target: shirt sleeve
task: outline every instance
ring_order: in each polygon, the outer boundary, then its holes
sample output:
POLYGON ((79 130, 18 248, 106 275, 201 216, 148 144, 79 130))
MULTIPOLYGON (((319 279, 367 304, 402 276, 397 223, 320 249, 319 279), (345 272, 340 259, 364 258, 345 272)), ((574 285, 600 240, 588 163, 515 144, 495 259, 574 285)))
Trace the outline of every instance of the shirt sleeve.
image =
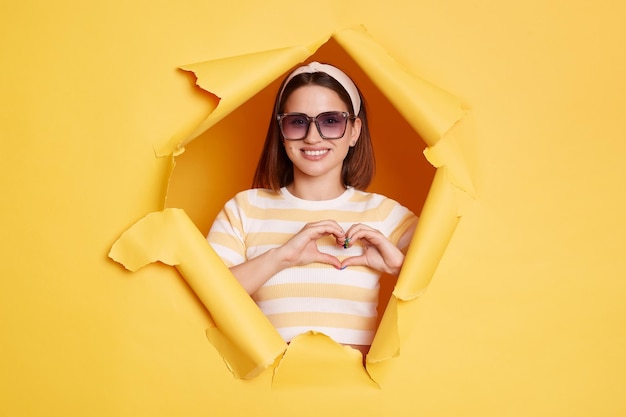
MULTIPOLYGON (((418 218, 412 211, 396 202, 396 206, 387 219, 389 229, 391 232, 388 238, 394 245, 398 246, 400 240, 407 231, 414 229, 418 221, 418 218)), ((401 251, 405 249, 404 247, 400 247, 401 251)))
POLYGON ((207 239, 210 244, 226 265, 230 267, 243 263, 246 259, 246 251, 244 225, 245 216, 238 201, 245 196, 239 195, 226 203, 222 210, 218 214, 208 234, 207 239))

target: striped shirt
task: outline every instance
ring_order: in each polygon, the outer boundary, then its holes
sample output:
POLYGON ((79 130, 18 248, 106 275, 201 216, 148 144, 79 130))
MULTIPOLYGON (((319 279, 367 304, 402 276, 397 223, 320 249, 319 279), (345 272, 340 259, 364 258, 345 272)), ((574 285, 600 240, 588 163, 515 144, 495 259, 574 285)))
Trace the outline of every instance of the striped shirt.
MULTIPOLYGON (((227 203, 217 217, 208 235, 208 240, 217 253, 229 267, 242 263, 285 243, 308 223, 331 219, 336 221, 345 230, 355 223, 362 223, 380 231, 395 245, 406 231, 416 224, 417 218, 413 213, 393 200, 378 194, 369 193, 349 188, 336 199, 321 201, 302 200, 291 194, 285 187, 278 192, 261 189, 253 189, 241 192, 227 203)), ((353 266, 340 271, 328 264, 314 263, 309 265, 284 269, 270 279, 251 296, 287 342, 297 335, 309 331, 320 332, 343 344, 370 345, 376 329, 380 272, 364 266, 353 266)), ((348 257, 362 254, 363 248, 358 242, 346 250, 338 245, 333 237, 327 236, 317 241, 319 250, 330 254, 342 260, 348 257)))

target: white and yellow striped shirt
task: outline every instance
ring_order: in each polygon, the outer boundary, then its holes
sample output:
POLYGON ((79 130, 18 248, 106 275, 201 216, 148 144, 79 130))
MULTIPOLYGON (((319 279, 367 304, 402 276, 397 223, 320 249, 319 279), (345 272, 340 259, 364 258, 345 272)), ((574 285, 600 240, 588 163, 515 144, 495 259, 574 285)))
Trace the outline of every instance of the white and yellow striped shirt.
MULTIPOLYGON (((242 263, 286 242, 308 223, 331 219, 337 221, 345 231, 354 223, 362 223, 379 230, 396 245, 403 234, 416 223, 417 217, 410 211, 393 200, 378 194, 364 192, 349 188, 337 199, 322 201, 302 200, 292 195, 285 187, 278 192, 261 189, 254 189, 241 192, 228 202, 217 217, 208 235, 210 244, 229 267, 242 263)), ((340 271, 327 264, 314 263, 307 266, 289 268, 280 272, 268 280, 252 297, 287 342, 297 335, 310 330, 323 333, 342 344, 370 345, 376 329, 380 273, 367 267, 350 267, 340 271)), ((319 250, 335 256, 340 259, 361 254, 363 249, 358 243, 347 249, 337 245, 334 237, 325 237, 318 241, 319 250)))

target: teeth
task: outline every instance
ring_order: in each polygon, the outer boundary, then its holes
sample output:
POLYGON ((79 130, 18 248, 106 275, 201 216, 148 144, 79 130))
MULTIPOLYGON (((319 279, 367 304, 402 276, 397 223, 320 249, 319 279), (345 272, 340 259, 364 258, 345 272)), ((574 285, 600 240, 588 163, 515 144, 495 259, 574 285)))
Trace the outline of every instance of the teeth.
POLYGON ((328 152, 328 150, 304 150, 305 155, 316 156, 322 155, 328 152))

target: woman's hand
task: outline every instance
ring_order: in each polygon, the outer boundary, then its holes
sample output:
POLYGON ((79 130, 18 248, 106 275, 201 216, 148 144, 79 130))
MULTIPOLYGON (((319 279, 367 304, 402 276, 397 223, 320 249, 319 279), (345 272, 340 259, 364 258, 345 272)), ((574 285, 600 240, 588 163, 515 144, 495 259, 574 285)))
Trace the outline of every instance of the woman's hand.
POLYGON ((326 253, 321 252, 318 248, 317 241, 325 236, 332 235, 338 240, 343 240, 345 234, 344 231, 336 221, 330 220, 325 220, 306 224, 301 230, 282 246, 276 249, 276 251, 285 268, 296 266, 304 266, 314 262, 322 263, 331 265, 338 269, 342 267, 341 263, 336 257, 326 253))
POLYGON ((403 264, 405 255, 400 250, 379 231, 363 224, 355 224, 346 231, 344 238, 337 239, 337 243, 345 247, 349 247, 358 241, 363 245, 363 254, 346 258, 341 264, 341 268, 352 266, 366 266, 378 271, 396 276, 398 275, 403 264))

